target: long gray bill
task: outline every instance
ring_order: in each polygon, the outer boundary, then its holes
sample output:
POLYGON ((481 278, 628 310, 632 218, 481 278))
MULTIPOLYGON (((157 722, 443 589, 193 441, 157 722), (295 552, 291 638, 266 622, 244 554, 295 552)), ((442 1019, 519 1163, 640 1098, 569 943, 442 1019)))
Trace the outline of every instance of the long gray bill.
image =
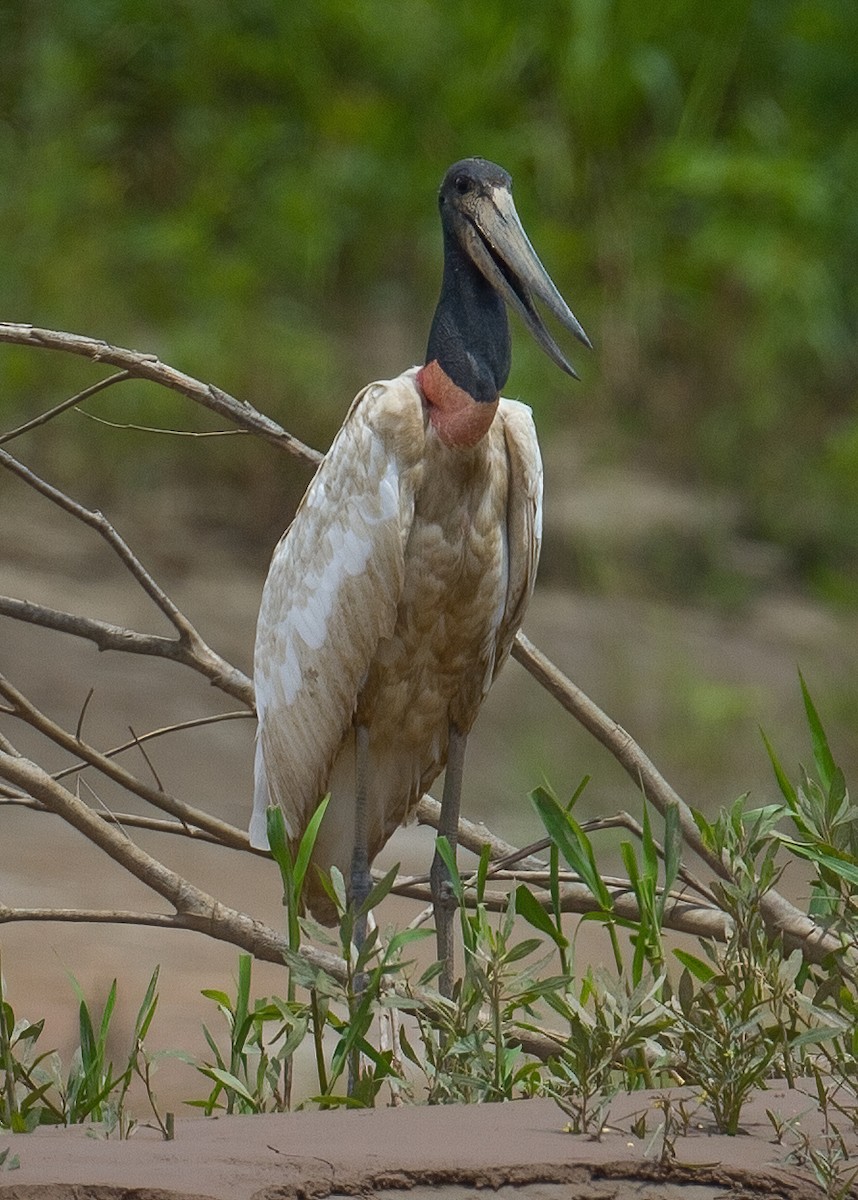
POLYGON ((510 193, 506 188, 494 187, 490 199, 483 199, 465 230, 466 249, 477 266, 510 306, 518 312, 539 344, 557 366, 577 378, 577 374, 548 330, 535 307, 531 293, 541 300, 556 319, 588 348, 592 348, 589 338, 560 294, 534 250, 521 224, 510 193))

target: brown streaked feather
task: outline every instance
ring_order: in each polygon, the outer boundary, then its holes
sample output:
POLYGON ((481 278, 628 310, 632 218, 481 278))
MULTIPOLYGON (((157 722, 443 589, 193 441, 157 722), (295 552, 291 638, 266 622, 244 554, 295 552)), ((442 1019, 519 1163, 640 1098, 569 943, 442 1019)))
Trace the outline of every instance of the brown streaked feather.
POLYGON ((256 637, 254 675, 259 721, 256 785, 251 833, 253 844, 265 845, 264 809, 268 802, 280 802, 291 838, 299 837, 325 791, 332 763, 351 725, 359 689, 381 637, 392 633, 403 578, 405 545, 413 513, 414 478, 421 470, 407 449, 422 442, 423 415, 418 394, 407 376, 388 384, 371 385, 359 394, 304 497, 294 519, 275 550, 262 597, 256 637))
MULTIPOLYGON (((369 729, 369 852, 374 856, 445 766, 450 720, 467 733, 496 672, 508 654, 532 590, 539 547, 541 463, 530 411, 504 399, 486 436, 474 448, 446 447, 426 417, 413 370, 392 382, 372 385, 359 395, 272 560, 261 609, 254 666, 260 718, 254 839, 258 844, 268 798, 282 804, 293 843, 298 840, 321 796, 329 789, 333 797, 318 837, 314 861, 324 871, 334 864, 347 876, 354 842, 354 722, 369 729), (355 567, 365 551, 363 571, 352 575, 337 558, 337 550, 355 567), (395 483, 396 505, 381 490, 395 483)), ((334 916, 311 870, 308 903, 318 917, 331 920, 334 916)))

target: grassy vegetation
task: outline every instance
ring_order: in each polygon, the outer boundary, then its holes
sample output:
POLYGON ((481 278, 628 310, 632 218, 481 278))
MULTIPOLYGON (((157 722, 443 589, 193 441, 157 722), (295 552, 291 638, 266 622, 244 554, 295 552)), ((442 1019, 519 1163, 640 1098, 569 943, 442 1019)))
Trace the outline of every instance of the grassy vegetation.
MULTIPOLYGON (((858 994, 854 961, 858 945, 855 892, 858 881, 858 819, 813 701, 802 683, 813 765, 792 783, 770 744, 768 749, 784 801, 753 811, 742 798, 712 820, 694 814, 707 846, 727 863, 732 881, 714 884, 714 893, 727 919, 725 940, 699 939, 696 950, 672 948, 663 921, 667 894, 683 872, 681 834, 672 814, 657 840, 645 805, 638 847, 624 842, 621 852, 640 917, 635 921, 619 916, 603 881, 589 838, 572 813, 579 791, 566 806, 542 788, 531 797, 548 835, 549 905, 545 906, 523 882, 513 889, 497 915, 488 850, 471 878, 462 877, 447 852, 461 915, 464 970, 449 1001, 431 989, 439 964, 419 973, 408 959, 409 948, 426 930, 372 928, 359 956, 353 942, 358 914, 346 904, 343 881, 334 871, 329 891, 341 914, 335 934, 295 915, 316 827, 311 825, 293 862, 286 847, 280 810, 271 810, 271 842, 283 876, 292 943, 286 954, 283 997, 253 998, 251 956, 240 955, 235 995, 207 989, 228 1037, 204 1029, 212 1059, 193 1064, 211 1090, 187 1101, 205 1112, 260 1113, 305 1106, 373 1105, 386 1085, 398 1101, 483 1102, 549 1095, 568 1114, 571 1130, 599 1137, 618 1092, 686 1085, 690 1092, 660 1101, 661 1122, 648 1130, 646 1113, 635 1124, 638 1137, 650 1135, 663 1163, 701 1105, 721 1133, 739 1133, 746 1099, 775 1077, 803 1090, 824 1115, 823 1135, 815 1139, 771 1110, 773 1134, 791 1160, 812 1172, 828 1197, 845 1197, 857 1172, 847 1149, 858 1128, 858 994), (759 903, 796 856, 811 867, 809 913, 840 941, 841 950, 816 962, 766 929, 759 903), (591 890, 596 905, 587 918, 602 923, 613 948, 613 970, 575 970, 569 918, 560 909, 559 869, 565 862, 591 890), (304 1042, 312 1045, 317 1084, 308 1096, 291 1096, 291 1062, 304 1042), (345 975, 310 964, 299 951, 307 937, 327 943, 346 961, 345 975), (379 1042, 372 1031, 378 1015, 387 1033, 379 1042)), ((127 1104, 132 1077, 141 1079, 162 1135, 171 1136, 172 1119, 160 1113, 151 1076, 159 1059, 144 1046, 158 1002, 156 971, 137 1014, 129 1053, 116 1069, 105 1051, 118 993, 114 981, 98 1019, 80 994, 80 1045, 65 1072, 56 1053, 37 1050, 43 1024, 18 1017, 0 993, 0 1129, 24 1133, 40 1124, 92 1123, 106 1134, 130 1135, 136 1123, 127 1104)), ((365 913, 378 908, 394 881, 391 871, 367 898, 365 913)))

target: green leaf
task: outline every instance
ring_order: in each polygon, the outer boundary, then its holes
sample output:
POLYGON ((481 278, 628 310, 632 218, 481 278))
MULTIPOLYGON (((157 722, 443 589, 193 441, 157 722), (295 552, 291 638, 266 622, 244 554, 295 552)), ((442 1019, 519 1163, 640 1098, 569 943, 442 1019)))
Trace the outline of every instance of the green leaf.
POLYGON ((399 1030, 399 1042, 400 1048, 405 1058, 413 1064, 422 1070, 425 1064, 412 1046, 407 1036, 406 1030, 404 1025, 400 1025, 399 1030))
POLYGON ((279 805, 270 805, 266 811, 266 820, 267 836, 271 853, 279 868, 284 890, 284 903, 290 907, 296 898, 295 877, 295 870, 287 840, 284 815, 279 805))
POLYGON ((156 994, 156 989, 160 970, 160 966, 156 966, 150 979, 149 984, 135 1021, 135 1040, 141 1040, 145 1039, 156 1011, 158 1003, 158 998, 156 994))
POLYGON ((708 964, 686 951, 674 948, 673 953, 679 962, 699 981, 705 984, 709 982, 715 977, 716 973, 708 964))
POLYGON ((830 853, 825 852, 815 845, 807 845, 794 841, 786 835, 775 832, 772 836, 794 854, 823 868, 828 870, 848 882, 854 887, 858 887, 858 864, 850 857, 839 857, 833 847, 830 853))
POLYGON ((113 979, 108 995, 102 1015, 99 1031, 98 1045, 100 1054, 104 1052, 109 1031, 110 1022, 115 1008, 117 993, 117 980, 113 979))
POLYGON ((605 912, 610 912, 613 907, 612 899, 600 876, 589 840, 581 827, 549 791, 540 787, 530 793, 530 798, 548 833, 569 865, 580 876, 605 912))
MULTIPOLYGON (((27 1025, 17 1034, 15 1042, 28 1041, 36 1041, 42 1033, 45 1022, 45 1017, 38 1021, 27 1025)), ((8 1011, 8 1025, 11 1029, 14 1025, 14 1017, 12 1013, 11 1007, 7 1005, 8 1011)))
POLYGON ((545 910, 525 884, 519 884, 515 891, 515 904, 517 913, 535 928, 552 938, 557 946, 566 949, 569 944, 568 940, 556 926, 545 910))
POLYGON ((357 911, 358 916, 366 915, 382 901, 390 892, 395 882, 399 869, 398 862, 386 873, 384 877, 373 886, 363 903, 357 911))
POLYGON ((231 1011, 231 1001, 228 995, 224 991, 213 989, 201 989, 201 995, 212 1000, 222 1007, 231 1011))
POLYGON ((491 853, 489 845, 483 845, 481 850, 475 884, 476 890, 476 898, 478 903, 482 903, 484 898, 486 882, 491 858, 491 853))
POLYGON ((311 818, 300 841, 294 864, 294 876, 295 898, 299 900, 303 892, 304 883, 311 856, 318 836, 319 827, 324 816, 330 801, 330 793, 318 805, 311 818))
POLYGON ((693 1006, 694 992, 691 973, 688 969, 684 969, 681 974, 678 986, 677 993, 681 1011, 686 1016, 688 1016, 693 1006))
POLYGON ((798 800, 796 790, 783 768, 776 754, 772 745, 764 731, 760 730, 761 735, 775 775, 780 790, 791 809, 795 810, 798 805, 798 800))
POLYGON ((455 855, 446 836, 437 836, 435 846, 447 870, 453 894, 461 906, 463 903, 464 895, 462 882, 455 855))
POLYGON ((667 894, 673 887, 676 882, 681 864, 682 836, 679 809, 677 802, 669 802, 664 812, 664 892, 660 902, 660 918, 662 917, 667 894))
POLYGON ((506 950, 503 956, 505 962, 512 963, 521 960, 543 947, 544 944, 538 939, 532 938, 525 939, 506 950))
POLYGON ((827 792, 830 788, 836 767, 823 726, 804 679, 803 675, 799 672, 800 684, 809 728, 810 728, 814 759, 820 779, 827 792))
POLYGON ((236 1069, 238 1058, 244 1047, 252 1022, 249 1013, 252 965, 252 955, 241 952, 238 957, 238 974, 234 1012, 231 1034, 231 1068, 236 1069))
POLYGON ((234 1092, 251 1105, 254 1109, 258 1107, 258 1100, 249 1091, 243 1082, 232 1073, 226 1070, 216 1067, 201 1068, 202 1073, 208 1076, 228 1089, 234 1092))

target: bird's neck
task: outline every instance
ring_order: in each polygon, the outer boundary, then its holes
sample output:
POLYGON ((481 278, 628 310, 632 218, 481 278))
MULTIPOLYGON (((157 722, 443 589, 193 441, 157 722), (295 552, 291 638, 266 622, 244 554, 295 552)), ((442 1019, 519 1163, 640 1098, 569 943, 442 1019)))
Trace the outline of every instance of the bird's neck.
POLYGON ((441 292, 430 331, 425 365, 418 374, 418 382, 429 409, 429 416, 443 441, 452 446, 473 446, 484 436, 491 424, 501 391, 509 374, 511 349, 507 315, 503 301, 466 255, 453 234, 444 230, 444 271, 441 292))

